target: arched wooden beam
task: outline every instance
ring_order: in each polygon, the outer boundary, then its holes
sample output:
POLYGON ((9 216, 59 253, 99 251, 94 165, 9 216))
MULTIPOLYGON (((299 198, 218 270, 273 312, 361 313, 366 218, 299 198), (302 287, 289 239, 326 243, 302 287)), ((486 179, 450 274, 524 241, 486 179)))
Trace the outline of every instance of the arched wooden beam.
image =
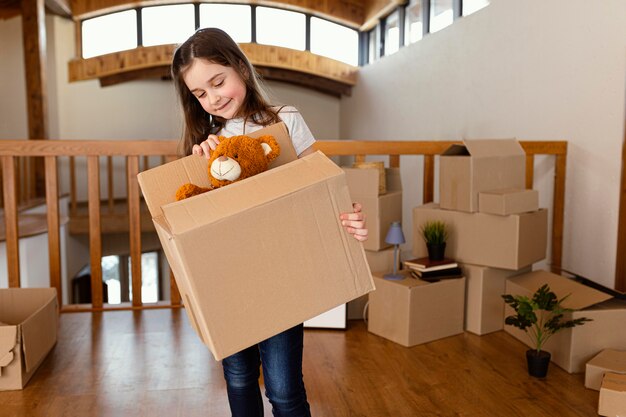
MULTIPOLYGON (((262 75, 267 79, 292 83, 337 96, 350 94, 351 87, 356 84, 358 68, 350 65, 305 51, 299 51, 286 48, 251 43, 239 45, 262 75)), ((69 64, 69 82, 99 78, 103 86, 144 78, 169 78, 169 68, 175 45, 159 45, 150 47, 142 47, 86 59, 73 59, 69 64)))

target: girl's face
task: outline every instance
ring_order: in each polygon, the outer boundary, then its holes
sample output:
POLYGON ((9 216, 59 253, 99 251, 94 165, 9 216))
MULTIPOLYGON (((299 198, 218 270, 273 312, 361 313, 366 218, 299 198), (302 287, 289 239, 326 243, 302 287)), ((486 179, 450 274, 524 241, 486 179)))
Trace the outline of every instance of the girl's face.
POLYGON ((246 96, 246 86, 240 76, 232 67, 224 66, 201 59, 194 59, 190 67, 184 72, 183 77, 185 83, 189 90, 198 100, 204 110, 208 113, 228 120, 238 116, 238 113, 241 108, 246 96))

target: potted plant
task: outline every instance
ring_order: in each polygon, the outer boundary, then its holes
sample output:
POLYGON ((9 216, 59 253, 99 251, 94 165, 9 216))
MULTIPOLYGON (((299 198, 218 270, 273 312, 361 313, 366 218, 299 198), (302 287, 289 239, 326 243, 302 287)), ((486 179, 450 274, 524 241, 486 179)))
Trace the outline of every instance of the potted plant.
POLYGON ((425 240, 428 252, 428 256, 430 260, 444 260, 446 242, 448 238, 448 228, 445 222, 437 220, 425 222, 422 226, 421 229, 422 236, 425 240))
POLYGON ((543 346, 550 337, 562 329, 575 327, 592 320, 584 317, 571 320, 563 320, 564 314, 574 310, 562 307, 562 303, 569 295, 564 297, 559 300, 554 292, 550 290, 548 284, 544 284, 533 294, 532 298, 519 295, 514 296, 509 294, 502 295, 504 302, 513 308, 516 314, 506 317, 505 324, 514 326, 525 331, 530 338, 534 348, 527 350, 526 355, 529 375, 541 378, 546 376, 551 356, 549 352, 542 350, 543 346))

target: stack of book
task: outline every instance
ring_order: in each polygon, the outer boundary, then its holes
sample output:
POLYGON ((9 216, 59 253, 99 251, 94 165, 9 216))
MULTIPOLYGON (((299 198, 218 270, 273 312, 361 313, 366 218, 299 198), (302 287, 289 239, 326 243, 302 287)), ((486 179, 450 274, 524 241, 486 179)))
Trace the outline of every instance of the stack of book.
POLYGON ((443 279, 459 278, 463 276, 462 271, 455 260, 447 258, 436 261, 431 260, 427 257, 423 257, 404 261, 405 268, 409 269, 414 277, 422 280, 431 282, 443 279))

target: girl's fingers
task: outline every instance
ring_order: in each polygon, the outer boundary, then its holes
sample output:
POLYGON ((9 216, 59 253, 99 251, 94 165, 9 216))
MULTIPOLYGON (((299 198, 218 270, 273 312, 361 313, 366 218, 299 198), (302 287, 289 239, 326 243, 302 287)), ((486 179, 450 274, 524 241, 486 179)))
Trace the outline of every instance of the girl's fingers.
POLYGON ((365 221, 362 220, 360 221, 342 220, 342 225, 349 228, 359 229, 363 229, 366 230, 365 227, 365 221))
POLYGON ((361 212, 356 212, 352 213, 343 213, 339 216, 341 220, 360 221, 364 221, 365 219, 365 214, 361 212))
POLYGON ((360 213, 362 210, 362 205, 360 203, 356 202, 352 204, 354 213, 360 213))

